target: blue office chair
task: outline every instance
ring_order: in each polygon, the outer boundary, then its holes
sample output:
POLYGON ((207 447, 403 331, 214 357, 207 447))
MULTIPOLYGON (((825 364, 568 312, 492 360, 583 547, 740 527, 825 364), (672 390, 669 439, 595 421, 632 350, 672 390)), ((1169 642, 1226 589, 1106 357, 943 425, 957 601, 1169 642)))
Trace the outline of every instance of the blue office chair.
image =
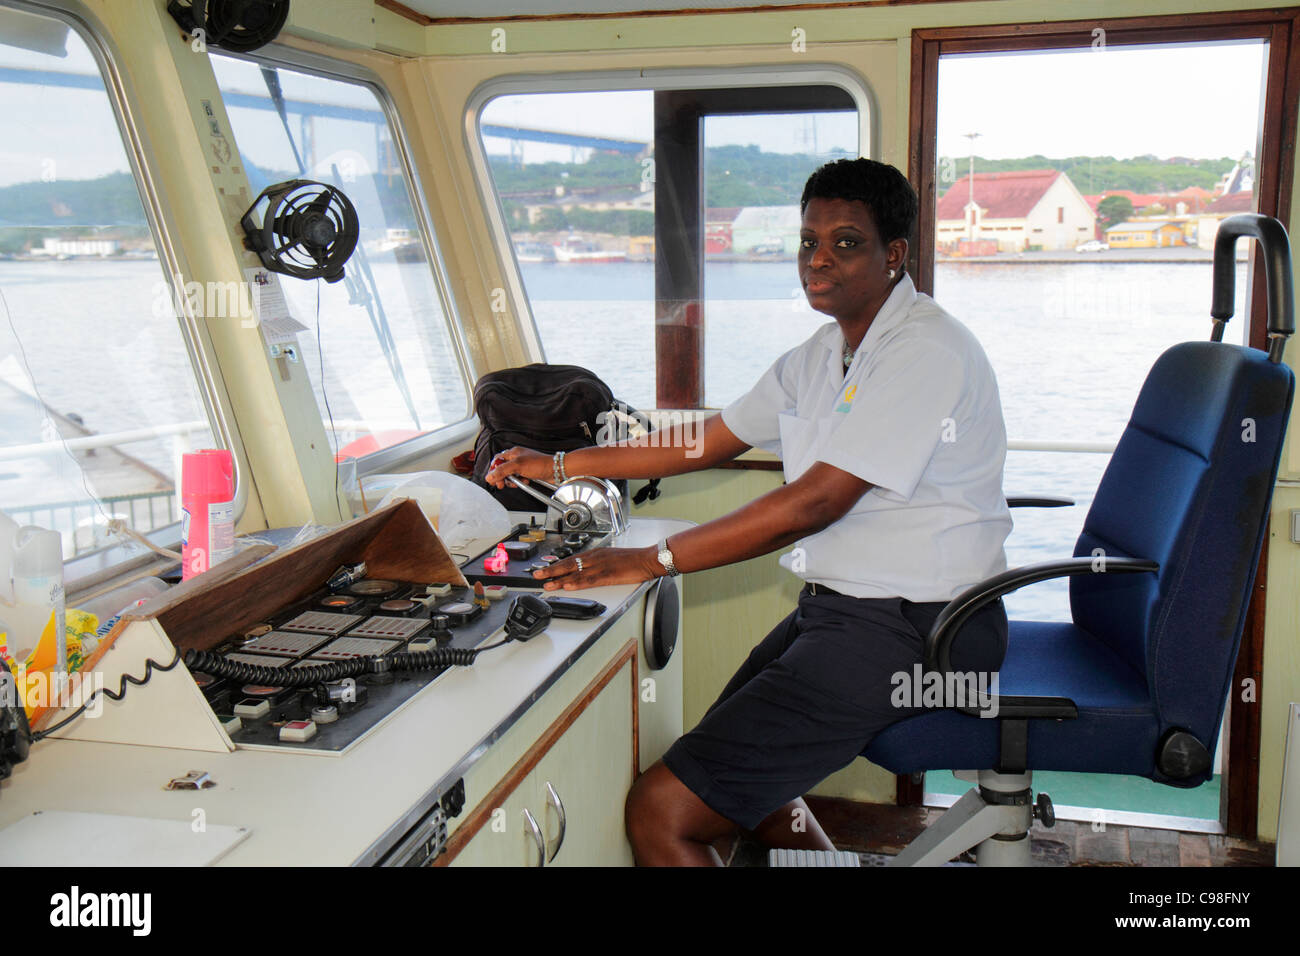
POLYGON ((1288 236, 1276 219, 1240 214, 1222 222, 1215 242, 1212 341, 1177 344, 1160 357, 1146 379, 1130 420, 1104 474, 1071 559, 1015 568, 970 588, 946 606, 926 641, 926 667, 952 685, 951 651, 963 622, 984 605, 1031 583, 1069 575, 1072 623, 1010 622, 1007 654, 999 675, 996 719, 980 718, 978 702, 904 719, 877 736, 862 755, 900 775, 949 768, 988 768, 964 775, 978 783, 894 860, 893 865, 940 865, 974 846, 980 865, 1028 865, 1031 820, 1053 823, 1050 799, 1032 800, 1032 770, 1133 774, 1178 787, 1193 787, 1208 779, 1244 624, 1294 390, 1294 376, 1280 358, 1294 327, 1291 266, 1288 236), (1268 352, 1222 343, 1223 326, 1233 313, 1234 246, 1242 235, 1259 239, 1268 278, 1268 352))

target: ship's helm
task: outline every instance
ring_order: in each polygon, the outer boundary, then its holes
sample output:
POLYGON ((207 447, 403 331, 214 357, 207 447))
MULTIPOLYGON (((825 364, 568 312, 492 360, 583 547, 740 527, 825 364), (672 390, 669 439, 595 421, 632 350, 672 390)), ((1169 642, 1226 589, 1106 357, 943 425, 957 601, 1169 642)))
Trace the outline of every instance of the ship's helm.
POLYGON ((1212 341, 1179 344, 1164 352, 1151 371, 1101 482, 1071 558, 1013 569, 968 589, 945 608, 925 641, 927 669, 947 675, 963 622, 985 605, 1028 584, 1069 575, 1072 623, 1010 622, 1007 656, 1000 671, 997 719, 981 719, 976 708, 936 710, 898 722, 874 738, 863 755, 899 775, 954 768, 979 768, 965 776, 978 784, 893 860, 894 865, 940 865, 974 846, 980 865, 1028 865, 1030 858, 1029 830, 1034 817, 1052 823, 1050 800, 1032 800, 1033 770, 1132 774, 1177 787, 1193 787, 1209 779, 1267 521, 1294 389, 1293 372, 1279 360, 1294 326, 1290 248, 1282 224, 1261 215, 1238 215, 1221 223, 1215 242, 1212 341), (1222 343, 1223 326, 1233 313, 1234 247, 1239 236, 1258 239, 1268 278, 1268 351, 1222 343))
POLYGON ((606 479, 587 476, 574 476, 555 486, 537 478, 527 482, 510 475, 506 480, 547 506, 547 524, 555 523, 555 530, 567 533, 586 531, 609 536, 621 535, 628 529, 628 509, 626 500, 615 483, 606 479), (539 492, 531 485, 538 485, 550 491, 550 496, 539 492))

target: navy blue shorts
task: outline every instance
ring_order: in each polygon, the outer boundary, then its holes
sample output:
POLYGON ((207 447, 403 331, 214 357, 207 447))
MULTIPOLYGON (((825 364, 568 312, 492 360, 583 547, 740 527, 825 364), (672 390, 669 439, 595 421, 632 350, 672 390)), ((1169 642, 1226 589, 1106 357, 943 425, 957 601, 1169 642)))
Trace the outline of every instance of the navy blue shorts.
MULTIPOLYGON (((923 638, 945 604, 908 602, 902 599, 860 599, 832 593, 811 594, 806 588, 796 609, 755 648, 696 727, 675 742, 662 759, 667 768, 710 808, 745 829, 755 829, 766 817, 854 760, 880 731, 892 723, 921 712, 919 708, 894 706, 895 673, 913 673, 913 666, 923 661, 923 638)), ((963 630, 952 654, 955 671, 995 671, 1000 665, 1006 650, 1007 620, 1000 600, 977 613, 963 630)))

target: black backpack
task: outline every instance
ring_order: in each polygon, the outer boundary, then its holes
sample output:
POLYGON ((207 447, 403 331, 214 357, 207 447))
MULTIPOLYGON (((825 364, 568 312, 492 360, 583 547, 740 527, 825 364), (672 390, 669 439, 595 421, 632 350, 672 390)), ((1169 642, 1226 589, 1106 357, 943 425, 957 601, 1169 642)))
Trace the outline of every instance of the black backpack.
MULTIPOLYGON (((607 385, 595 374, 581 366, 537 364, 489 373, 480 378, 474 388, 474 408, 481 425, 475 444, 473 480, 488 491, 509 511, 545 511, 541 503, 525 492, 513 487, 498 489, 486 484, 485 476, 494 455, 517 445, 548 454, 621 441, 633 434, 638 426, 646 432, 652 430, 648 417, 615 398, 607 385)), ((658 497, 658 478, 637 492, 634 503, 658 497)), ((619 481, 620 490, 626 496, 628 492, 626 481, 619 481)))

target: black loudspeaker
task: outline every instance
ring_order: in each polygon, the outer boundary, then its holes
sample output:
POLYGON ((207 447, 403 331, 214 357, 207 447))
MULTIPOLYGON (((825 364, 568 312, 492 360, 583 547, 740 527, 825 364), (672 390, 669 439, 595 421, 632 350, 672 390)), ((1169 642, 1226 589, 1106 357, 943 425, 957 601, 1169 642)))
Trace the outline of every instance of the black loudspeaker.
POLYGON ((680 593, 674 577, 661 577, 655 586, 654 593, 647 597, 643 637, 643 648, 646 660, 651 670, 659 670, 667 665, 675 649, 681 610, 680 593))
POLYGON ((248 248, 257 253, 265 266, 272 271, 305 279, 323 278, 328 282, 337 282, 344 277, 344 265, 355 249, 359 236, 359 222, 354 206, 341 191, 330 185, 308 180, 292 180, 267 187, 241 219, 248 248))
POLYGON ((286 22, 289 10, 289 0, 191 0, 183 3, 179 0, 170 0, 167 11, 187 35, 201 38, 205 45, 245 53, 258 49, 275 39, 286 22))

